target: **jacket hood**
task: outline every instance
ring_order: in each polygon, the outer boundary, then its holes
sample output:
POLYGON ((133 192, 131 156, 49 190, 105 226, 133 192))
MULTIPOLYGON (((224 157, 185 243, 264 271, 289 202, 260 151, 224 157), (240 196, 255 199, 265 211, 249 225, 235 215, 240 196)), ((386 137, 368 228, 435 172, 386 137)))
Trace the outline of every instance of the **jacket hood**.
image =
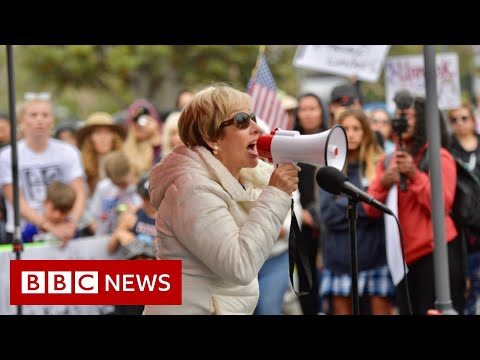
POLYGON ((149 190, 151 203, 154 208, 158 209, 162 201, 169 186, 177 179, 185 175, 203 176, 218 183, 231 195, 233 199, 240 202, 245 201, 254 201, 258 196, 258 189, 263 189, 268 185, 271 174, 275 168, 271 165, 261 160, 255 168, 245 168, 241 170, 238 182, 222 163, 217 159, 204 146, 195 146, 190 149, 184 145, 176 146, 173 152, 162 158, 161 162, 154 166, 151 172, 149 190))

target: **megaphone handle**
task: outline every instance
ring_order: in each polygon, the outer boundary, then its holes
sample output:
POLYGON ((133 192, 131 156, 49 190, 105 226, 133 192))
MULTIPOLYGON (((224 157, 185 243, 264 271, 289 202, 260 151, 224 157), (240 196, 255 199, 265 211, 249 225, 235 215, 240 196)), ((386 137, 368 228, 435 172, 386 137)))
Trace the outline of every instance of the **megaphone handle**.
MULTIPOLYGON (((276 167, 278 167, 280 165, 289 164, 287 163, 280 163, 282 164, 277 164, 276 167)), ((297 167, 298 163, 299 162, 292 162, 294 161, 288 163, 292 163, 296 165, 297 167)), ((291 196, 293 199, 293 194, 291 196)))
POLYGON ((295 165, 298 165, 298 162, 296 162, 290 161, 292 162, 280 163, 275 166, 279 167, 277 166, 282 165, 286 164, 291 163, 295 165))

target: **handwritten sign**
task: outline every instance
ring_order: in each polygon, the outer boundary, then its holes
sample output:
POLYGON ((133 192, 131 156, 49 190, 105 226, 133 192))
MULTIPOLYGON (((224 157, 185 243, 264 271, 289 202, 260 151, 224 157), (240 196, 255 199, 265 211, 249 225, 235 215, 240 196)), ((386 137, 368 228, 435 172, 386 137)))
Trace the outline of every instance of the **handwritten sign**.
MULTIPOLYGON (((385 69, 385 78, 386 98, 387 108, 392 113, 395 109, 395 104, 393 100, 395 93, 400 90, 408 90, 412 93, 418 96, 425 96, 424 59, 422 55, 416 55, 412 56, 405 56, 389 57, 386 62, 385 69)), ((438 105, 441 110, 448 110, 454 108, 459 107, 461 102, 461 94, 458 57, 457 53, 439 53, 436 57, 436 66, 438 101, 438 105)))
POLYGON ((371 82, 375 82, 379 79, 390 45, 302 45, 297 48, 293 63, 295 67, 305 68, 330 73, 347 76, 355 76, 359 79, 371 82))

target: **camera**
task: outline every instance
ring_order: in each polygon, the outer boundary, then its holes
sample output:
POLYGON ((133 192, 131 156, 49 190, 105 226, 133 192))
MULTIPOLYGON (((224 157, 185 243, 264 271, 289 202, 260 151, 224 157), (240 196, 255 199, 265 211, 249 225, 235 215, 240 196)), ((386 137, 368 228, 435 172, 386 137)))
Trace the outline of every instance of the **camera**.
POLYGON ((137 111, 136 115, 133 118, 133 122, 136 123, 140 126, 146 126, 148 122, 148 116, 150 115, 150 111, 146 108, 144 107, 140 107, 137 111))
POLYGON ((401 90, 395 94, 394 101, 398 110, 400 110, 400 115, 392 120, 392 129, 397 135, 401 140, 401 134, 407 130, 408 126, 407 118, 406 117, 405 110, 412 108, 414 104, 414 97, 409 91, 405 90, 401 90))
POLYGON ((404 112, 402 111, 398 117, 393 119, 392 120, 392 128, 393 132, 395 132, 399 138, 401 138, 401 134, 407 130, 408 126, 407 118, 406 117, 404 112))
MULTIPOLYGON (((396 93, 394 97, 394 101, 398 110, 400 110, 400 115, 392 120, 392 129, 394 133, 398 136, 400 146, 400 150, 404 150, 404 146, 402 138, 402 133, 406 132, 408 128, 408 123, 405 110, 413 108, 414 104, 414 97, 409 91, 405 90, 401 90, 396 93)), ((407 187, 406 178, 404 174, 400 174, 400 190, 403 192, 407 191, 407 187)))

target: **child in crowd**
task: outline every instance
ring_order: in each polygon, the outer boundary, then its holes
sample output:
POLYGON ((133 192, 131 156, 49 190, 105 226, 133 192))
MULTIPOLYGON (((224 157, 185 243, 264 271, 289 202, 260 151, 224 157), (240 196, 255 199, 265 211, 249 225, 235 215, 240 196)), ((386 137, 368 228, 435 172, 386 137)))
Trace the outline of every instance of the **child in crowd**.
MULTIPOLYGON (((137 187, 137 191, 144 203, 138 208, 123 212, 119 219, 118 225, 109 242, 108 247, 108 251, 112 253, 119 251, 123 259, 132 260, 139 260, 156 259, 156 246, 155 242, 156 238, 155 219, 157 211, 150 205, 150 198, 148 190, 149 182, 147 174, 141 177, 137 187)), ((144 305, 116 305, 113 314, 117 315, 142 315, 144 305)))
POLYGON ((95 235, 99 235, 112 234, 116 227, 118 217, 122 212, 127 210, 132 207, 139 207, 142 203, 140 196, 136 193, 135 178, 132 173, 131 165, 126 155, 120 151, 116 151, 107 155, 105 162, 105 169, 107 177, 99 182, 95 190, 90 206, 91 213, 96 222, 96 230, 95 235))
MULTIPOLYGON (((76 192, 70 185, 57 181, 53 181, 47 188, 47 195, 44 204, 44 218, 51 223, 55 225, 63 223, 68 221, 68 217, 74 205, 76 198, 76 192)), ((50 233, 44 232, 35 225, 31 223, 27 223, 22 232, 22 241, 25 243, 48 240, 57 240, 56 236, 50 233)))
POLYGON ((143 204, 138 208, 133 208, 125 212, 120 216, 118 224, 114 232, 108 245, 108 252, 113 253, 120 248, 122 252, 128 259, 132 259, 136 258, 129 249, 129 245, 134 242, 141 242, 152 247, 152 252, 153 256, 147 256, 155 259, 154 242, 156 237, 155 218, 157 211, 151 205, 148 190, 149 183, 148 176, 144 174, 137 185, 137 194, 142 197, 143 204))

